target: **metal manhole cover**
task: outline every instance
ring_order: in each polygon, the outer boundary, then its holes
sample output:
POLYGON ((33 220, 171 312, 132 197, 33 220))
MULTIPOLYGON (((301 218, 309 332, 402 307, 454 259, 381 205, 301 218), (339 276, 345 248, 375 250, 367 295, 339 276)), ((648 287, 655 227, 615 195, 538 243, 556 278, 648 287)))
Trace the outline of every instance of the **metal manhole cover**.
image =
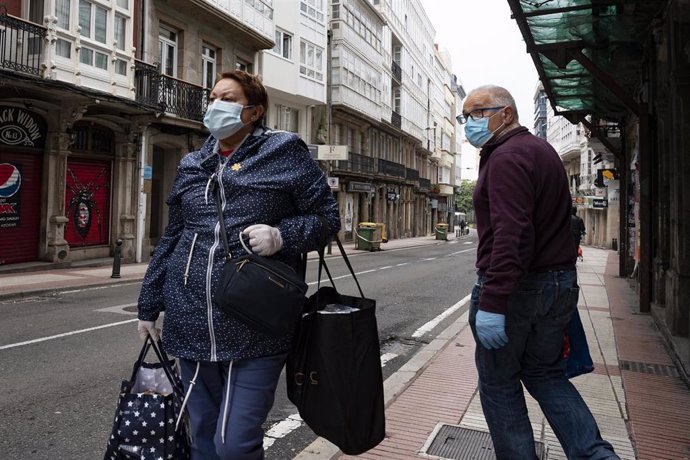
MULTIPOLYGON (((426 454, 446 459, 459 460, 495 460, 496 458, 490 434, 487 432, 469 429, 451 425, 443 424, 441 426, 426 452, 426 454)), ((543 443, 535 441, 536 454, 540 460, 546 460, 543 443)))

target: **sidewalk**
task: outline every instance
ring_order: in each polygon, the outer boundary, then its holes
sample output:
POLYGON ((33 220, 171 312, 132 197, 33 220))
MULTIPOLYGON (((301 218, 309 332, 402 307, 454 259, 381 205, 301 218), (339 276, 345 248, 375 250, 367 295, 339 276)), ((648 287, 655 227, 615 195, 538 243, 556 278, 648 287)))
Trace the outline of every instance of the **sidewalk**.
MULTIPOLYGON (((595 372, 572 380, 597 420, 603 437, 612 443, 621 459, 662 460, 690 460, 690 390, 682 380, 667 353, 650 315, 639 314, 636 297, 625 280, 616 276, 616 254, 610 251, 584 247, 584 261, 577 264, 581 293, 579 307, 595 365, 595 372)), ((387 437, 378 447, 358 457, 342 455, 329 442, 319 439, 297 456, 299 460, 337 458, 342 459, 360 458, 373 460, 434 458, 469 459, 492 459, 491 446, 477 391, 477 376, 474 363, 474 341, 465 314, 385 382, 387 437), (456 426, 480 432, 459 430, 456 426)), ((543 459, 566 459, 563 451, 535 401, 527 396, 528 408, 536 441, 543 443, 547 452, 543 459)))

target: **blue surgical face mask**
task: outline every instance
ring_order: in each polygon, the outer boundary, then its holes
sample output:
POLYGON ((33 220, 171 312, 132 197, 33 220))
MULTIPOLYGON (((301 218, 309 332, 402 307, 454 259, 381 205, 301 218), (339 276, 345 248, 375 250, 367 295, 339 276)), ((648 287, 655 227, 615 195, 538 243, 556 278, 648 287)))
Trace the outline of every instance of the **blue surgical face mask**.
POLYGON ((204 124, 209 130, 213 137, 219 140, 225 139, 240 131, 245 125, 241 119, 242 109, 254 106, 244 106, 237 103, 219 100, 216 100, 209 105, 203 120, 204 124))
POLYGON ((493 137, 495 133, 501 129, 504 125, 499 126, 495 131, 490 131, 488 127, 489 121, 492 117, 501 112, 499 111, 488 117, 481 118, 476 120, 471 116, 465 125, 465 135, 469 143, 475 147, 480 148, 493 137))

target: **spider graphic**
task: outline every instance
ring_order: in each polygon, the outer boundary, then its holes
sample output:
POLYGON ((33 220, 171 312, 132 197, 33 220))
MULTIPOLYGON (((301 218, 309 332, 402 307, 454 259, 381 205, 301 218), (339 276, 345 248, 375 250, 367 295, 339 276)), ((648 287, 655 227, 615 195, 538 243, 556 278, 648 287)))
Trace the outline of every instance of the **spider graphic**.
POLYGON ((108 185, 104 182, 95 186, 95 184, 103 175, 107 171, 104 167, 87 185, 83 185, 77 178, 71 169, 67 168, 72 180, 73 184, 66 184, 72 195, 68 205, 67 214, 72 216, 72 222, 77 233, 85 240, 90 231, 93 221, 93 215, 95 211, 98 229, 99 241, 102 237, 101 218, 101 213, 95 200, 94 196, 99 189, 108 185))

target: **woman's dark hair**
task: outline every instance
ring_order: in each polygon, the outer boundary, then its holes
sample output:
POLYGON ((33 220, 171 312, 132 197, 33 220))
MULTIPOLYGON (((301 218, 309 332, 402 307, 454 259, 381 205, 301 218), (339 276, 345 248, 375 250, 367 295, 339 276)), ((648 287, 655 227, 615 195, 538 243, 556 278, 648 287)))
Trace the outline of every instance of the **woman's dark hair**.
POLYGON ((264 110, 262 116, 254 122, 254 126, 261 126, 268 109, 268 95, 259 75, 253 74, 239 70, 233 70, 235 71, 223 72, 217 80, 216 83, 221 80, 228 78, 237 82, 242 88, 248 100, 248 105, 253 105, 262 106, 264 110))

